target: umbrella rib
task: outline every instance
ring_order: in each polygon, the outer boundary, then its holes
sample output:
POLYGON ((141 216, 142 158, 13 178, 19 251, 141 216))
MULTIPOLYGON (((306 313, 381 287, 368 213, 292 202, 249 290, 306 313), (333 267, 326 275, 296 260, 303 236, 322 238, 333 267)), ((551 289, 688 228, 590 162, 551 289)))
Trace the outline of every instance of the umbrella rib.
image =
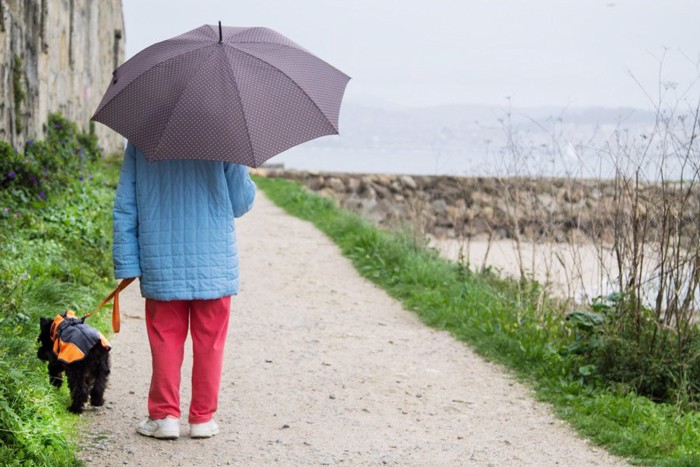
MULTIPOLYGON (((265 64, 276 70, 284 76, 305 95, 323 117, 331 126, 336 132, 338 135, 339 130, 326 116, 311 96, 293 79, 283 71, 277 67, 254 55, 239 49, 230 44, 224 43, 225 44, 237 51, 245 54, 255 59, 256 60, 265 64)), ((274 44, 283 47, 291 48, 305 53, 319 60, 322 60, 310 53, 297 48, 280 44, 274 44)), ((266 43, 264 42, 248 42, 251 43, 266 43)))
MULTIPOLYGON (((190 78, 188 83, 178 98, 170 114, 171 118, 169 119, 167 124, 161 134, 161 136, 167 133, 172 123, 172 117, 177 109, 182 100, 182 98, 190 87, 191 83, 195 82, 197 80, 190 78)), ((209 60, 216 50, 216 48, 212 46, 212 50, 202 62, 203 63, 209 60)), ((195 75, 195 78, 198 74, 203 72, 204 68, 202 65, 195 75)), ((155 148, 153 152, 156 153, 160 144, 160 139, 158 144, 155 148)), ((207 44, 210 46, 219 44, 214 44, 207 44)), ((195 49, 200 51, 201 49, 195 49)))
MULTIPOLYGON (((241 94, 238 86, 232 72, 228 74, 232 84, 238 97, 238 99, 241 104, 241 112, 243 116, 244 123, 244 127, 248 138, 247 138, 250 143, 251 150, 254 163, 255 163, 255 149, 253 146, 253 140, 251 136, 247 119, 245 108, 241 94)), ((230 58, 227 53, 226 55, 227 60, 231 66, 230 58)), ((231 70, 234 68, 232 66, 231 70)))
MULTIPOLYGON (((242 44, 255 43, 270 44, 288 47, 308 52, 304 48, 285 37, 280 34, 281 37, 288 40, 296 45, 296 48, 285 44, 275 42, 263 41, 238 41, 233 43, 242 44)), ((263 27, 247 27, 237 32, 227 36, 223 43, 231 45, 227 41, 232 38, 234 38, 239 35, 248 32, 252 30, 265 29, 270 29, 263 27)), ((215 35, 219 32, 218 31, 215 25, 207 25, 215 35)), ((276 32, 271 30, 270 30, 272 32, 276 32)))
MULTIPOLYGON (((154 68, 161 66, 173 60, 180 58, 185 55, 189 54, 211 45, 213 45, 209 43, 204 43, 201 47, 197 47, 190 50, 184 54, 176 55, 172 57, 157 63, 153 66, 146 69, 141 73, 135 77, 125 86, 110 99, 110 102, 115 100, 119 96, 127 89, 129 88, 143 76, 154 68)), ((93 118, 106 107, 110 103, 106 103, 103 107, 97 110, 91 119, 95 119, 93 118)), ((127 61, 118 68, 117 67, 117 71, 120 67, 129 62, 127 61)))
MULTIPOLYGON (((255 29, 255 27, 247 27, 233 34, 229 35, 226 39, 231 38, 229 37, 234 37, 245 32, 247 32, 251 30, 251 29, 255 29)), ((207 25, 216 36, 218 37, 218 27, 215 25, 207 25)))

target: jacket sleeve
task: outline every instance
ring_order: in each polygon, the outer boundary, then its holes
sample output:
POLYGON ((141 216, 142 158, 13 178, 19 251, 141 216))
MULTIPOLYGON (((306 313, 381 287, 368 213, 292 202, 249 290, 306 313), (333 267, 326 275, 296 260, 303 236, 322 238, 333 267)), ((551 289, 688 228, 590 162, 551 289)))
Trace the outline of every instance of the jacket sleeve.
POLYGON ((138 223, 138 210, 136 198, 136 165, 135 148, 130 142, 126 148, 117 189, 113 212, 113 257, 115 278, 120 279, 141 276, 141 272, 139 252, 138 223))
POLYGON ((237 218, 242 216, 252 208, 256 192, 256 186, 250 177, 247 167, 238 164, 228 163, 224 167, 224 171, 226 178, 228 190, 234 215, 237 218))

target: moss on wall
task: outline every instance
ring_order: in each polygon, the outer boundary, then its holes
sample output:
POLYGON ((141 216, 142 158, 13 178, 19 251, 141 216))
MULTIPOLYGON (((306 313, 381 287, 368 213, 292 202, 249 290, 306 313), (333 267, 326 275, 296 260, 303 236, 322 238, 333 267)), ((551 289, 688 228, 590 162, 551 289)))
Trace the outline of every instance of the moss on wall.
POLYGON ((22 110, 24 101, 26 97, 26 80, 24 76, 24 67, 22 58, 17 54, 14 55, 12 74, 13 80, 13 91, 15 119, 15 133, 18 134, 23 131, 23 121, 22 110))

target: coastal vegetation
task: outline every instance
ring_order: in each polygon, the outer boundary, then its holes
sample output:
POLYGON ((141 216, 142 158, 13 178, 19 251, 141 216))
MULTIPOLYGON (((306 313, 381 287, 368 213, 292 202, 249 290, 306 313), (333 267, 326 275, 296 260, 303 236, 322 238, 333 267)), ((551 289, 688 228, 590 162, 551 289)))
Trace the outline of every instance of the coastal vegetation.
MULTIPOLYGON (((547 286, 526 275, 506 279, 490 268, 444 258, 426 244, 425 231, 417 224, 389 229, 378 226, 289 180, 256 177, 256 182, 271 199, 292 214, 310 221, 334 240, 363 276, 377 283, 429 325, 447 330, 488 358, 512 370, 579 431, 612 452, 644 465, 697 465, 700 461, 700 419, 698 415, 699 345, 693 296, 697 291, 697 214, 693 203, 697 169, 682 180, 661 180, 656 186, 670 197, 635 197, 635 187, 643 187, 637 172, 620 173, 615 205, 609 207, 613 226, 610 232, 624 278, 614 292, 579 302, 550 294, 547 286), (642 265, 654 258, 666 274, 663 289, 647 289, 642 265), (657 300, 649 301, 647 290, 656 291, 657 300), (652 253, 644 245, 655 245, 652 253)), ((86 313, 113 285, 111 270, 111 209, 119 170, 114 159, 104 157, 94 137, 57 115, 52 115, 45 140, 28 142, 21 150, 0 141, 0 426, 0 455, 18 465, 70 465, 75 462, 75 432, 80 420, 65 411, 68 393, 50 388, 44 364, 35 357, 38 316, 50 316, 69 308, 86 313)), ((668 147, 668 154, 685 146, 689 167, 696 167, 697 139, 693 137, 685 145, 668 147)), ((107 321, 98 316, 93 324, 108 333, 107 321)), ((441 207, 425 206, 424 212, 441 207)), ((511 226, 513 232, 526 233, 511 226)))
MULTIPOLYGON (((58 115, 51 115, 46 139, 39 141, 28 141, 24 148, 15 148, 0 140, 0 455, 3 465, 71 465, 75 463, 75 435, 82 420, 66 411, 70 399, 66 387, 57 392, 49 383, 46 364, 36 357, 39 317, 52 317, 71 308, 79 314, 90 311, 98 297, 104 296, 112 284, 111 261, 111 211, 118 170, 111 159, 105 159, 94 137, 79 130, 76 125, 58 115)), ((106 332, 109 328, 106 313, 92 318, 91 324, 106 332)))
MULTIPOLYGON (((673 370, 662 357, 639 353, 635 334, 628 334, 628 322, 636 323, 636 316, 624 308, 630 305, 618 295, 599 298, 583 309, 569 309, 570 303, 550 297, 536 281, 503 279, 487 268, 475 272, 464 263, 447 261, 426 246, 424 238, 410 231, 381 229, 357 215, 340 208, 333 200, 319 196, 292 181, 259 177, 255 180, 271 199, 291 214, 312 222, 338 244, 343 254, 351 260, 360 273, 383 288, 429 325, 446 330, 467 343, 489 359, 505 365, 535 389, 539 398, 552 404, 556 412, 584 434, 614 453, 629 458, 638 463, 654 465, 697 465, 700 461, 700 419, 691 398, 679 399, 677 391, 689 389, 673 383, 666 387, 675 395, 662 403, 641 394, 634 380, 616 381, 601 374, 595 352, 627 352, 628 365, 637 356, 637 368, 647 363, 659 373, 670 374, 673 370)), ((657 338, 671 339, 675 331, 656 329, 657 338)), ((650 329, 654 327, 644 318, 650 329)))

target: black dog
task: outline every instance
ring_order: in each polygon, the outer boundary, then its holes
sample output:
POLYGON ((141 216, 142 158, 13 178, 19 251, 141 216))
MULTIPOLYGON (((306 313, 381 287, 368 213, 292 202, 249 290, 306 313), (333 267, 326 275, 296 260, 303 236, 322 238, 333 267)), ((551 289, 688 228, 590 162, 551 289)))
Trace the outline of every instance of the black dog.
POLYGON ((40 334, 37 340, 40 344, 37 355, 40 360, 48 361, 48 370, 51 384, 59 389, 63 383, 62 376, 66 372, 72 402, 68 410, 80 415, 89 395, 91 406, 102 406, 104 402, 104 395, 110 371, 109 343, 98 331, 84 323, 84 318, 79 320, 71 310, 70 310, 54 319, 40 318, 40 334))

